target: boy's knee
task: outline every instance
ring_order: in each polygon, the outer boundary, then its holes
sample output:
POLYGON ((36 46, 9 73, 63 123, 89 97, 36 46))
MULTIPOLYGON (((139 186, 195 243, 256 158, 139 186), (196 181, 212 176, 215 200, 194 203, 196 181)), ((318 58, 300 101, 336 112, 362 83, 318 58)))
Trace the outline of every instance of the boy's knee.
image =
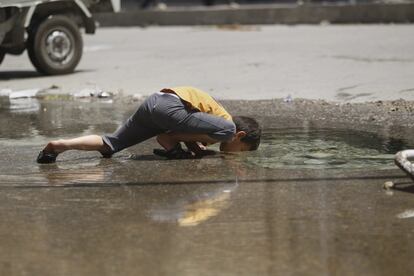
POLYGON ((233 137, 233 136, 236 132, 236 128, 235 124, 231 121, 228 121, 227 125, 226 126, 225 131, 226 135, 231 136, 229 137, 233 137))

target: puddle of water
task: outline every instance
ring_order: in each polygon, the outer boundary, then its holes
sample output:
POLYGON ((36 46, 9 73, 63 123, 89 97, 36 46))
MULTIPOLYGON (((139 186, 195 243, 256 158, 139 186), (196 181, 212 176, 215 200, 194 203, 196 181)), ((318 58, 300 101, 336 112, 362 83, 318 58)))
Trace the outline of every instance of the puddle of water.
MULTIPOLYGON (((259 151, 245 154, 248 163, 265 168, 304 169, 330 169, 335 168, 358 169, 387 169, 394 168, 393 159, 395 153, 400 150, 409 148, 408 142, 403 140, 381 137, 371 133, 360 131, 329 129, 295 128, 275 129, 267 128, 264 133, 259 151)), ((126 107, 122 102, 109 104, 99 101, 85 102, 78 100, 10 99, 4 99, 0 99, 0 144, 4 146, 41 146, 50 139, 65 137, 66 138, 90 134, 112 133, 134 110, 139 103, 133 103, 126 107)))
POLYGON ((393 159, 396 152, 409 147, 408 142, 397 139, 385 138, 379 136, 371 133, 361 131, 326 129, 301 129, 294 129, 269 130, 264 133, 259 151, 253 153, 247 158, 249 162, 255 165, 266 168, 316 169, 387 169, 394 168, 393 159))
POLYGON ((39 102, 35 99, 31 98, 25 98, 19 99, 21 98, 17 99, 10 99, 10 107, 9 105, 10 112, 21 113, 30 113, 39 111, 40 107, 40 106, 39 102))
POLYGON ((42 99, 32 98, 12 99, 5 97, 0 97, 0 143, 10 145, 16 145, 16 143, 31 144, 42 144, 51 139, 72 137, 94 133, 109 133, 114 131, 129 115, 132 111, 124 108, 118 103, 108 104, 105 99, 92 99, 88 101, 76 100, 66 100, 57 98, 53 95, 49 95, 42 99))

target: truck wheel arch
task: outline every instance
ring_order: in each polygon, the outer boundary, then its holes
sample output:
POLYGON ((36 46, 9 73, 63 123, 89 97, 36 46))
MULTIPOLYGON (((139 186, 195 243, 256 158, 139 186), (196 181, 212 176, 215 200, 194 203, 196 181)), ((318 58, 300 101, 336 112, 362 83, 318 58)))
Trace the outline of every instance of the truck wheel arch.
POLYGON ((78 0, 72 1, 58 1, 38 4, 38 5, 30 7, 26 15, 25 25, 24 27, 30 31, 30 28, 34 28, 47 18, 53 15, 65 15, 73 19, 79 27, 84 27, 86 33, 91 34, 95 33, 96 28, 95 23, 90 13, 86 7, 82 2, 78 0))

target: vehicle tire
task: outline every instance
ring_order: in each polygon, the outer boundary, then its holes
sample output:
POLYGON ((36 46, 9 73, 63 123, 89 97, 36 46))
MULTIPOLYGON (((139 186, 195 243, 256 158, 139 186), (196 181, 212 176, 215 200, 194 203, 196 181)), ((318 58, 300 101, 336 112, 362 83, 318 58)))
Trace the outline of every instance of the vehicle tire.
POLYGON ((48 18, 41 23, 30 32, 29 35, 27 48, 29 57, 35 68, 41 73, 49 75, 67 74, 73 72, 75 68, 78 64, 81 58, 83 49, 83 41, 78 26, 68 17, 61 15, 56 15, 48 18))
POLYGON ((5 53, 0 51, 0 65, 1 65, 4 59, 5 55, 5 53))

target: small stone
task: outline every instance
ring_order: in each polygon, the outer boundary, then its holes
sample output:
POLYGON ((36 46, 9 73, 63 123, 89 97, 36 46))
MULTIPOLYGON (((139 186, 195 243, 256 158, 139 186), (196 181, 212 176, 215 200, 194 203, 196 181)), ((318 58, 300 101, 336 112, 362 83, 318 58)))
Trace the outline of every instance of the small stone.
POLYGON ((236 9, 240 7, 240 6, 237 2, 233 2, 233 0, 229 5, 231 8, 236 9))
POLYGON ((163 11, 167 9, 168 7, 166 4, 161 2, 162 3, 158 3, 156 7, 158 10, 162 10, 163 11))
POLYGON ((322 20, 322 22, 321 20, 319 24, 322 26, 325 26, 330 25, 330 21, 326 20, 322 20))
POLYGON ((102 91, 103 92, 99 92, 97 95, 98 98, 108 98, 112 97, 112 94, 111 93, 102 91))
POLYGON ((91 89, 83 89, 79 91, 72 94, 75 98, 86 98, 93 97, 95 90, 91 89))
POLYGON ((395 184, 391 181, 386 181, 383 185, 383 189, 389 190, 390 189, 394 188, 395 184))

